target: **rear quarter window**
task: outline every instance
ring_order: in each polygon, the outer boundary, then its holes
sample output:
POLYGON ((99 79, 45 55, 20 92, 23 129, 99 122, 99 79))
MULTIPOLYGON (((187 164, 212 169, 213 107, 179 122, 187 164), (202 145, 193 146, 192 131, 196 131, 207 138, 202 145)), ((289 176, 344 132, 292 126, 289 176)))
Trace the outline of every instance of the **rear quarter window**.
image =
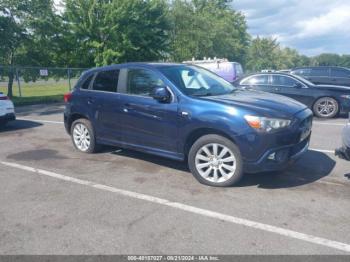
POLYGON ((83 82, 81 86, 81 89, 89 89, 89 87, 93 77, 93 73, 92 75, 88 76, 83 82))

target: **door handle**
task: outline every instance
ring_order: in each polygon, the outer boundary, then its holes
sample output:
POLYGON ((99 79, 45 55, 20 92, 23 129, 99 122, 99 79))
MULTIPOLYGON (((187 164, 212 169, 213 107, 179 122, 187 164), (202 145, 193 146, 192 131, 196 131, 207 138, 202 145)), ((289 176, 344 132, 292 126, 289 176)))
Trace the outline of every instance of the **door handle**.
POLYGON ((90 105, 94 103, 94 99, 90 98, 88 98, 87 103, 90 105))

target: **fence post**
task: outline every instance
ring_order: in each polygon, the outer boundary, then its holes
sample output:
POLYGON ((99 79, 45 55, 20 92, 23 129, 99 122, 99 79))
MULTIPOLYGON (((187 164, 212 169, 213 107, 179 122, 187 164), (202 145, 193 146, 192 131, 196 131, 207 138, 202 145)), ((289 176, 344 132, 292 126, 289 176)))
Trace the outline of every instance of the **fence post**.
POLYGON ((22 97, 21 86, 19 76, 19 71, 17 67, 16 69, 16 74, 17 82, 18 86, 19 96, 22 97))
POLYGON ((71 92, 71 75, 70 68, 66 69, 69 71, 67 71, 68 77, 69 85, 69 89, 71 92))

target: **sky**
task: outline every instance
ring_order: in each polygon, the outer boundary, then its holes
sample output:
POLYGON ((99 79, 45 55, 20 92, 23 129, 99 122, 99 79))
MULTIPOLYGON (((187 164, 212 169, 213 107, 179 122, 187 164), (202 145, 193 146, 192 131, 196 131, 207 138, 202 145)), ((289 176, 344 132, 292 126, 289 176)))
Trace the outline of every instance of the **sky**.
POLYGON ((271 36, 277 38, 281 45, 297 49, 301 53, 309 56, 313 56, 322 53, 327 53, 350 54, 350 0, 234 0, 233 5, 234 9, 243 13, 246 17, 249 33, 254 36, 271 36))

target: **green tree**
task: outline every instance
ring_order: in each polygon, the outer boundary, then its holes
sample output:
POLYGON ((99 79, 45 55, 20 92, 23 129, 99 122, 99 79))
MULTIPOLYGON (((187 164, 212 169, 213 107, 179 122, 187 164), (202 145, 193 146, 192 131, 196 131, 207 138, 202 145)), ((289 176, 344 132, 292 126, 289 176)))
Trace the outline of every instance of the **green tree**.
POLYGON ((341 56, 337 54, 325 53, 323 54, 321 54, 315 57, 314 56, 315 65, 320 66, 337 66, 341 65, 342 61, 341 60, 341 56))
POLYGON ((249 36, 247 33, 247 28, 244 16, 240 13, 234 11, 230 6, 231 1, 219 0, 195 0, 191 1, 175 0, 171 2, 171 18, 173 25, 171 35, 171 60, 178 61, 188 60, 193 57, 197 58, 210 57, 224 57, 234 61, 243 62, 245 57, 249 41, 249 36))
POLYGON ((163 59, 168 51, 168 32, 170 28, 170 23, 168 19, 168 6, 165 0, 71 0, 65 0, 66 10, 64 14, 65 23, 68 27, 66 37, 77 47, 66 50, 75 61, 82 61, 78 64, 82 66, 103 65, 132 61, 147 61, 163 59))
POLYGON ((249 48, 247 62, 247 66, 248 70, 253 71, 259 71, 265 69, 274 69, 274 70, 279 68, 280 47, 277 39, 271 38, 262 38, 258 36, 254 39, 253 39, 249 48))
MULTIPOLYGON (((59 18, 54 12, 52 0, 29 0, 25 1, 17 0, 0 0, 0 51, 1 57, 0 63, 9 66, 8 75, 8 96, 13 97, 12 88, 15 75, 14 68, 15 65, 47 65, 54 64, 54 54, 58 53, 58 47, 55 40, 61 37, 57 33, 57 27, 60 23, 59 18)), ((35 73, 27 77, 35 78, 35 73)))

